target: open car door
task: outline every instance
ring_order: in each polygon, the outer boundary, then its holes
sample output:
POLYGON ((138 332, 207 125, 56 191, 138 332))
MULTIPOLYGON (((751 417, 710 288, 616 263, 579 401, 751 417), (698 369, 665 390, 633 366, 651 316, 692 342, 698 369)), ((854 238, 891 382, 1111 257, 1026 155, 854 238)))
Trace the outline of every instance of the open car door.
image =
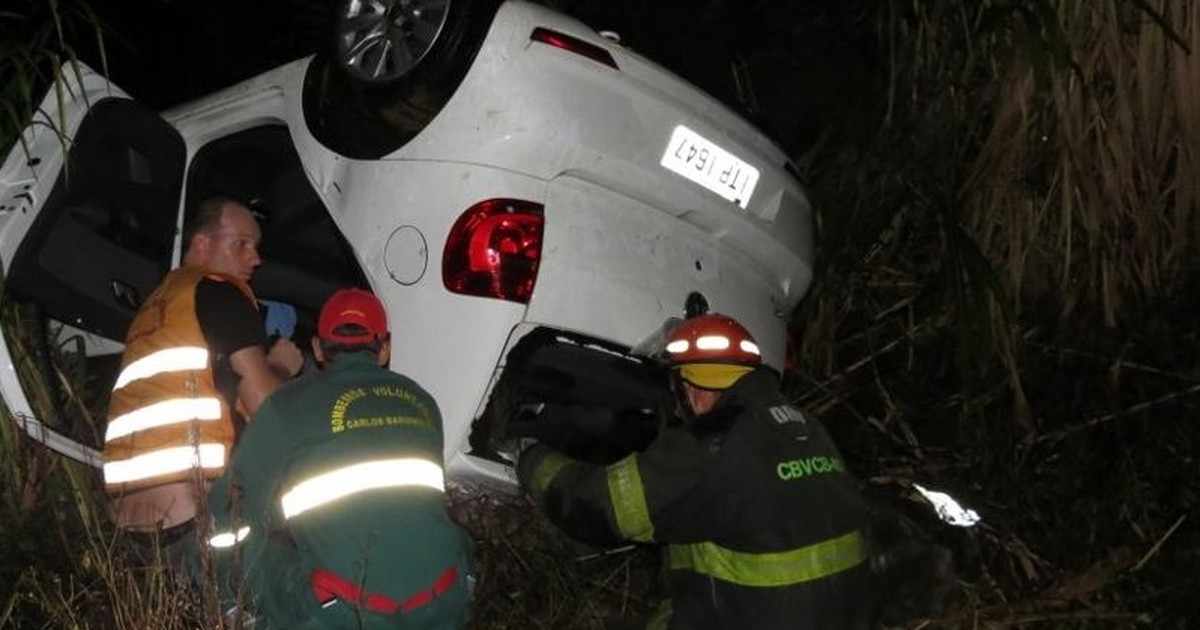
MULTIPOLYGON (((99 467, 104 419, 82 411, 81 392, 75 392, 51 359, 67 347, 79 361, 105 353, 119 359, 124 334, 138 307, 172 265, 186 153, 185 143, 174 128, 81 63, 63 65, 58 85, 52 86, 20 140, 9 151, 0 168, 0 264, 3 270, 2 339, 0 346, 0 391, 10 417, 28 434, 58 452, 99 467)), ((105 406, 110 381, 100 379, 105 406)))

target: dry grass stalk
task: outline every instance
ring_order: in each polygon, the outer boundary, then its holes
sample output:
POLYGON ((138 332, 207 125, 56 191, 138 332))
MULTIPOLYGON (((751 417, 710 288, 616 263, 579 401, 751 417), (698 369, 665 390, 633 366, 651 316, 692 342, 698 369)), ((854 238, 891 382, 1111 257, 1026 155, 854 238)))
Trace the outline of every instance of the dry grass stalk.
MULTIPOLYGON (((1089 2, 1059 0, 1045 22, 1025 24, 1025 37, 1038 30, 1062 34, 1064 46, 1010 46, 1008 54, 998 59, 995 112, 987 139, 974 163, 972 177, 961 190, 968 225, 1002 275, 1017 304, 1061 291, 1065 316, 1082 303, 1100 304, 1106 325, 1115 326, 1126 303, 1168 291, 1197 249, 1200 130, 1194 112, 1200 101, 1200 67, 1193 53, 1200 50, 1200 5, 1186 0, 1160 0, 1144 5, 1116 0, 1089 2)), ((991 46, 1010 44, 995 34, 991 46)))
POLYGON ((1195 364, 1164 331, 1182 332, 1193 345, 1194 311, 1151 311, 1172 295, 1185 296, 1197 247, 1194 104, 1200 84, 1192 56, 1200 7, 1175 0, 1086 2, 1029 0, 1016 2, 879 3, 880 46, 887 51, 888 86, 878 134, 859 145, 836 147, 818 165, 813 188, 822 258, 815 285, 797 318, 802 339, 795 399, 826 420, 856 469, 884 489, 926 481, 958 490, 979 508, 990 530, 950 537, 963 577, 961 605, 945 615, 920 617, 928 627, 1086 627, 1090 624, 1131 624, 1156 606, 1175 612, 1144 617, 1154 624, 1176 618, 1198 585, 1176 569, 1194 556, 1200 534, 1162 506, 1196 504, 1195 445, 1184 420, 1195 413, 1195 364), (1104 565, 1110 553, 1121 548, 1150 559, 1136 577, 1128 564, 1104 565), (1121 336, 1103 324, 1130 330, 1149 313, 1156 332, 1121 336), (1082 585, 1068 602, 1052 597, 1055 584, 1082 585))

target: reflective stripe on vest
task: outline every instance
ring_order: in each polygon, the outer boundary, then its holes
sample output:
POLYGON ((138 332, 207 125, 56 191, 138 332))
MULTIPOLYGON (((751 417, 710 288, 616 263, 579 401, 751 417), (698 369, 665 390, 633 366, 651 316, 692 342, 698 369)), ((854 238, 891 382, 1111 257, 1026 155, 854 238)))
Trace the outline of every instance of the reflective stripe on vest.
POLYGON ((208 443, 195 446, 172 447, 153 451, 127 459, 107 462, 104 466, 105 482, 111 484, 126 483, 187 470, 196 467, 207 469, 222 469, 225 464, 225 445, 208 443))
MULTIPOLYGON (((253 294, 243 281, 234 277, 211 273, 202 267, 185 265, 170 272, 139 308, 126 334, 122 365, 109 402, 104 447, 104 461, 118 463, 106 469, 117 471, 130 468, 126 463, 138 457, 172 448, 194 448, 196 444, 221 445, 227 459, 236 438, 231 404, 217 386, 212 369, 215 354, 209 350, 197 316, 195 298, 198 285, 207 279, 234 287, 244 294, 249 308, 253 308, 253 294), (212 399, 218 401, 220 420, 196 421, 212 415, 207 403, 174 403, 147 413, 139 411, 161 403, 182 399, 212 399), (188 405, 199 405, 196 409, 183 409, 188 405), (188 422, 174 421, 186 417, 188 422)), ((199 476, 208 479, 220 476, 224 465, 215 465, 201 468, 165 466, 167 472, 158 476, 147 476, 140 473, 105 477, 106 489, 110 495, 119 496, 164 484, 194 480, 199 476)))
POLYGON ((209 421, 220 420, 222 416, 220 400, 210 397, 203 398, 180 398, 162 401, 130 412, 114 418, 110 421, 106 430, 105 442, 109 442, 147 429, 188 422, 192 420, 209 421))
POLYGON ((242 526, 235 532, 231 530, 218 532, 211 536, 209 540, 209 545, 216 549, 223 549, 231 547, 243 541, 249 536, 251 529, 249 526, 242 526))
POLYGON ((860 531, 854 531, 847 534, 789 551, 757 554, 732 551, 709 542, 670 546, 670 569, 675 570, 688 570, 720 579, 737 585, 755 587, 776 587, 793 585, 828 577, 849 569, 863 562, 867 556, 860 531))
POLYGON ((643 542, 653 542, 654 528, 649 513, 644 490, 638 467, 636 455, 631 455, 607 467, 606 473, 609 495, 619 534, 625 539, 643 542))
POLYGON ((373 489, 413 486, 422 486, 444 491, 443 469, 434 462, 417 458, 403 458, 359 463, 311 477, 297 484, 282 496, 280 500, 284 517, 289 519, 310 510, 353 494, 373 489))
POLYGON ((158 351, 134 361, 124 368, 119 375, 113 391, 119 390, 133 381, 151 377, 162 373, 205 369, 208 365, 208 353, 206 349, 201 347, 178 347, 158 351))

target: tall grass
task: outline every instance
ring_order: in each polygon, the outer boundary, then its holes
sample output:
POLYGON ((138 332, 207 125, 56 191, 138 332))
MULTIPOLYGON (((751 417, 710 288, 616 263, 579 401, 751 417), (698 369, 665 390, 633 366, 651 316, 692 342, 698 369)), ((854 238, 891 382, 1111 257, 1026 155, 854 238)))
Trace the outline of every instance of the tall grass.
MULTIPOLYGON (((1012 28, 992 35, 996 40, 1022 38, 1039 44, 1012 47, 997 70, 1002 81, 995 91, 987 135, 962 191, 966 223, 999 269, 1017 304, 1050 293, 1063 292, 1062 316, 1069 316, 1080 306, 1098 304, 1105 325, 1114 327, 1138 313, 1136 304, 1177 287, 1195 252, 1200 224, 1197 220, 1200 134, 1195 112, 1200 103, 1200 63, 1194 58, 1200 44, 1200 5, 1187 1, 1127 2, 1104 0, 1096 2, 1058 2, 1057 11, 1014 18, 1012 28)), ((998 46, 1004 41, 983 42, 983 46, 998 46)))
MULTIPOLYGON (((136 547, 116 531, 105 515, 105 499, 96 468, 56 454, 26 433, 5 409, 0 428, 0 487, 6 488, 0 509, 0 538, 6 551, 0 565, 0 627, 27 628, 185 628, 196 612, 187 591, 174 584, 159 558, 136 547)), ((62 352, 63 347, 50 347, 49 371, 39 370, 33 358, 47 333, 34 313, 5 293, 0 293, 0 325, 35 417, 61 424, 63 408, 85 409, 85 402, 76 395, 89 387, 86 381, 62 380, 69 388, 51 388, 52 379, 80 371, 66 369, 82 361, 83 355, 62 352), (66 400, 56 400, 66 391, 66 400)))
POLYGON ((922 529, 955 552, 960 603, 925 623, 946 627, 1109 627, 1187 627, 1200 586, 1184 567, 1200 558, 1200 529, 1188 516, 1200 495, 1192 418, 1199 403, 1200 375, 1188 349, 1196 343, 1197 219, 1194 100, 1200 80, 1193 58, 1198 10, 1194 2, 1132 1, 902 2, 877 3, 871 17, 884 59, 873 131, 821 149, 811 172, 821 256, 816 285, 795 319, 800 337, 800 371, 792 381, 798 402, 823 415, 870 483, 910 512, 913 482, 943 486, 981 511, 984 525, 964 532, 927 524, 922 529))

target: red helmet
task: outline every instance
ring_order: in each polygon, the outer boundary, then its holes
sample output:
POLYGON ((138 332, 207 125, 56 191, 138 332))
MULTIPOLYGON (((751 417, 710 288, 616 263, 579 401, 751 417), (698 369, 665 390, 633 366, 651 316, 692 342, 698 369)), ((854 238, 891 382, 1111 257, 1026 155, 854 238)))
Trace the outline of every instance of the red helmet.
POLYGON ((758 346, 748 331, 735 320, 727 316, 716 314, 708 314, 684 320, 671 334, 666 347, 669 363, 679 369, 683 379, 702 388, 713 389, 726 389, 754 367, 761 364, 761 354, 758 346))

